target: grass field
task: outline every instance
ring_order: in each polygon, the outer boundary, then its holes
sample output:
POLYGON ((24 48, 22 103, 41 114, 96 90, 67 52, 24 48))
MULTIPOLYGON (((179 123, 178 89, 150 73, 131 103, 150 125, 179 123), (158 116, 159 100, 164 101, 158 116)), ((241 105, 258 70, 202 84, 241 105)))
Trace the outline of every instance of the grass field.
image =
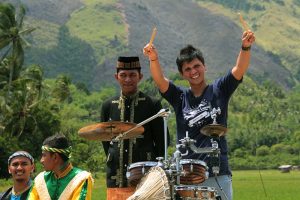
MULTIPOLYGON (((260 172, 256 170, 251 171, 233 171, 233 180, 234 200, 300 200, 300 171, 292 171, 289 173, 282 173, 277 170, 264 170, 260 172)), ((105 181, 103 176, 95 179, 95 186, 93 192, 93 200, 105 200, 105 181)))
MULTIPOLYGON (((292 171, 289 173, 282 173, 276 170, 264 170, 260 172, 256 170, 251 171, 233 171, 233 180, 234 200, 300 200, 300 171, 292 171)), ((93 196, 92 200, 106 200, 105 174, 99 174, 95 179, 95 183, 93 192, 93 196)), ((3 185, 4 181, 0 180, 1 182, 0 187, 0 191, 2 191, 8 186, 3 185)))
POLYGON ((278 171, 274 170, 265 170, 260 173, 257 171, 233 171, 233 182, 234 196, 234 200, 300 200, 300 171, 292 171, 289 173, 282 173, 278 171), (261 173, 261 178, 259 177, 261 173))

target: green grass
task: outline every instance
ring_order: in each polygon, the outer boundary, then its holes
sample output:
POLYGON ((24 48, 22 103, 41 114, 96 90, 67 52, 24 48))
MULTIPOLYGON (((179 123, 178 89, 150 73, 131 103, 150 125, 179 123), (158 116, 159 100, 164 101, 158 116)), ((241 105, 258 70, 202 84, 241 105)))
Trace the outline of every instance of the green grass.
MULTIPOLYGON (((233 171, 233 180, 234 200, 298 200, 300 196, 300 171, 292 171, 289 173, 282 173, 276 170, 265 170, 261 171, 261 173, 257 170, 253 170, 251 171, 233 171), (262 180, 260 177, 260 173, 261 174, 262 180)), ((106 196, 105 175, 101 174, 95 177, 94 187, 92 196, 92 200, 105 200, 106 196)), ((5 190, 10 182, 5 181, 1 180, 0 191, 5 190)))
POLYGON ((92 194, 92 200, 105 200, 106 198, 106 181, 105 174, 101 174, 96 178, 95 178, 94 182, 94 186, 92 194))
POLYGON ((300 196, 300 171, 292 171, 289 173, 282 173, 278 171, 274 170, 267 170, 261 171, 261 175, 262 179, 260 178, 260 174, 258 170, 251 171, 233 171, 233 179, 234 199, 237 200, 298 200, 300 196))
MULTIPOLYGON (((260 178, 260 174, 258 170, 253 170, 249 171, 233 171, 233 182, 234 200, 298 200, 300 196, 300 171, 292 171, 289 173, 282 173, 277 170, 265 170, 261 171, 261 175, 262 179, 260 178)), ((93 200, 105 200, 106 198, 105 193, 106 195, 105 178, 103 174, 102 176, 96 179, 94 188, 93 193, 93 200)))

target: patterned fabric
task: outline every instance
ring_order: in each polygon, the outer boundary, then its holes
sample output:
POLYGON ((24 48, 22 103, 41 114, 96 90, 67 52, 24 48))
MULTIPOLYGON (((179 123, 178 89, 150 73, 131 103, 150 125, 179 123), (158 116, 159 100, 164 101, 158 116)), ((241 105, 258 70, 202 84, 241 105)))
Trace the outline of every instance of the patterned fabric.
POLYGON ((31 163, 34 163, 34 159, 28 152, 24 151, 18 151, 14 153, 8 158, 8 165, 9 165, 12 159, 16 157, 23 156, 21 157, 25 157, 29 159, 30 159, 31 163))
POLYGON ((141 68, 139 60, 139 57, 119 57, 118 60, 117 65, 117 69, 128 70, 135 69, 139 69, 141 68))
POLYGON ((65 149, 60 149, 46 146, 42 146, 41 148, 44 152, 45 151, 56 153, 60 153, 63 154, 69 158, 71 158, 71 152, 72 148, 71 146, 65 149))

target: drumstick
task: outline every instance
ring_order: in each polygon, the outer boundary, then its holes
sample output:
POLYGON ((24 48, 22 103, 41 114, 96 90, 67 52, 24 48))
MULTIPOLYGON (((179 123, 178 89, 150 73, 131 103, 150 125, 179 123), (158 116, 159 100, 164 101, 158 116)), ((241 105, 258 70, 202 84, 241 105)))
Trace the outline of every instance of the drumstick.
POLYGON ((244 20, 241 14, 242 13, 238 13, 240 20, 241 23, 245 31, 249 30, 249 27, 248 27, 246 22, 244 20))
POLYGON ((156 35, 157 30, 156 27, 154 27, 152 33, 149 43, 149 46, 152 46, 152 44, 156 35))

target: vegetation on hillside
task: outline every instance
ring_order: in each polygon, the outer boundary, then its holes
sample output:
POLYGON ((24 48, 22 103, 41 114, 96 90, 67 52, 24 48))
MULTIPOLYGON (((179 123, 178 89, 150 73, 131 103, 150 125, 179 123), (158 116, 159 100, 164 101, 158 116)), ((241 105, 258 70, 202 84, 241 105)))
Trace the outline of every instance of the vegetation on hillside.
MULTIPOLYGON (((257 1, 231 1, 217 0, 211 1, 199 0, 199 8, 189 1, 185 3, 181 1, 136 1, 124 0, 120 1, 96 0, 68 0, 42 1, 35 0, 31 1, 25 1, 29 14, 25 22, 38 28, 29 39, 33 47, 27 52, 26 64, 39 64, 43 69, 46 77, 54 78, 59 74, 64 73, 71 77, 74 82, 78 83, 83 82, 91 89, 97 89, 107 85, 108 76, 111 72, 117 56, 127 54, 139 54, 143 44, 148 40, 152 26, 157 25, 159 31, 155 43, 161 50, 161 62, 171 71, 175 71, 171 67, 174 62, 175 50, 182 46, 186 42, 191 41, 205 50, 211 57, 208 57, 209 64, 212 65, 211 76, 215 75, 225 68, 227 64, 231 64, 229 57, 236 51, 231 45, 236 42, 236 27, 232 21, 241 26, 236 13, 241 11, 248 24, 256 31, 258 48, 253 55, 258 59, 253 59, 253 73, 251 77, 260 82, 267 78, 275 80, 276 76, 284 74, 278 78, 278 83, 287 88, 295 86, 299 79, 300 70, 298 66, 299 58, 298 37, 300 28, 298 23, 299 13, 299 1, 293 0, 283 1, 279 0, 257 1), (192 12, 187 12, 182 9, 183 4, 192 12), (163 9, 164 4, 169 4, 168 9, 163 9), (226 42, 222 40, 226 35, 226 42), (69 42, 61 44, 63 40, 69 42), (208 39, 208 35, 213 39, 208 39), (215 55, 219 59, 214 59, 215 55), (172 14, 175 11, 177 15, 172 14), (204 8, 208 8, 209 12, 204 8)), ((22 1, 14 0, 3 0, 17 5, 22 1)), ((141 59, 143 66, 146 62, 141 59)))
POLYGON ((257 43, 269 52, 287 68, 292 73, 298 83, 300 80, 300 68, 299 64, 300 60, 300 40, 297 38, 300 33, 300 26, 299 22, 300 14, 300 0, 268 0, 264 1, 256 0, 197 0, 200 6, 207 8, 215 13, 225 15, 230 18, 240 26, 241 26, 237 13, 241 12, 244 18, 251 28, 255 31, 257 38, 257 43))
MULTIPOLYGON (((99 122, 100 109, 102 101, 119 92, 112 87, 104 87, 99 91, 89 91, 87 85, 62 74, 53 79, 45 79, 43 71, 39 65, 23 65, 24 56, 22 39, 21 35, 33 29, 25 29, 21 26, 23 18, 15 18, 18 14, 12 5, 0 4, 0 53, 1 57, 0 64, 0 177, 7 177, 6 166, 7 157, 14 151, 21 149, 29 151, 35 158, 39 158, 41 142, 48 136, 57 132, 61 132, 71 139, 74 151, 72 160, 75 165, 94 172, 102 171, 105 166, 105 157, 100 141, 88 141, 79 137, 77 133, 78 129, 86 125, 99 122)), ((281 164, 287 164, 300 165, 300 86, 296 87, 289 91, 285 91, 272 82, 267 81, 262 84, 258 84, 246 76, 243 83, 236 92, 230 103, 229 118, 229 132, 227 136, 229 143, 231 164, 234 169, 253 169, 258 167, 263 168, 275 168, 281 164)), ((152 96, 160 97, 151 79, 142 82, 141 89, 152 96)), ((172 138, 172 143, 169 153, 173 153, 175 140, 175 123, 174 116, 170 116, 169 125, 172 138)), ((178 84, 186 84, 177 74, 169 77, 178 84)), ((79 52, 83 49, 89 50, 78 40, 75 46, 79 52)), ((68 40, 63 40, 58 44, 68 46, 68 40)), ((58 56, 68 54, 60 49, 58 56)), ((62 29, 60 34, 68 34, 67 30, 62 29)), ((163 107, 170 106, 163 100, 163 107)))
POLYGON ((88 43, 94 50, 96 58, 97 63, 102 63, 105 59, 105 57, 111 55, 115 55, 119 52, 123 52, 127 43, 128 45, 128 37, 127 39, 128 31, 126 28, 126 24, 122 15, 122 11, 120 6, 116 0, 110 1, 100 1, 95 0, 85 2, 85 6, 72 14, 70 19, 66 25, 70 29, 71 36, 79 38, 84 41, 88 43))

